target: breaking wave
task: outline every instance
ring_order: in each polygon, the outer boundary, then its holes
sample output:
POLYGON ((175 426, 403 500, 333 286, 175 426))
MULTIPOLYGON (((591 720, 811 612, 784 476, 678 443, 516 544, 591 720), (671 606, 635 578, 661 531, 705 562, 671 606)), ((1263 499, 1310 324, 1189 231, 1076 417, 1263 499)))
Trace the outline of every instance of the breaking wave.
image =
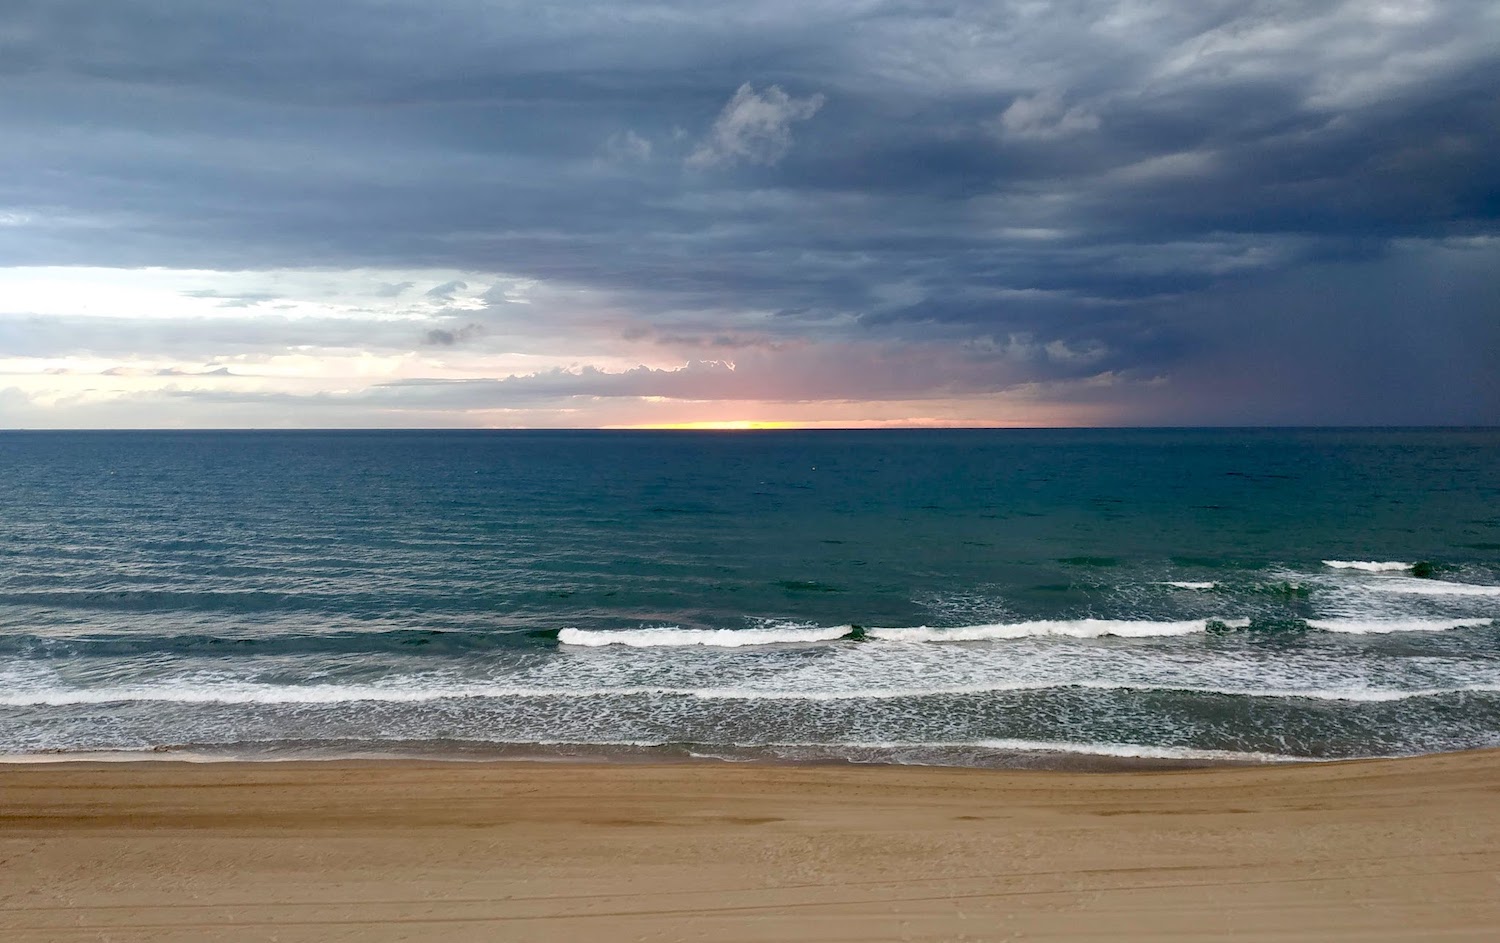
POLYGON ((1413 568, 1414 564, 1405 562, 1393 561, 1382 562, 1374 561, 1355 561, 1326 560, 1322 561, 1325 566, 1336 569, 1351 569, 1369 572, 1386 572, 1409 571, 1413 568))
POLYGON ((1258 698, 1379 703, 1456 695, 1500 693, 1500 683, 1474 683, 1410 689, 1352 685, 1341 687, 1258 687, 1247 684, 1211 685, 1149 682, 1135 679, 1052 680, 848 688, 723 687, 615 686, 598 687, 528 686, 424 680, 416 683, 284 685, 240 682, 212 683, 181 679, 149 684, 90 688, 49 688, 0 693, 0 707, 49 707, 135 703, 246 705, 336 705, 367 702, 401 704, 470 699, 505 700, 636 698, 640 699, 678 698, 709 701, 849 702, 976 697, 1034 692, 1084 691, 1158 693, 1237 698, 1258 698))
POLYGON ((620 645, 638 648, 698 646, 734 648, 752 646, 823 643, 844 640, 870 640, 904 642, 970 642, 1052 636, 1075 638, 1098 638, 1110 636, 1136 638, 1174 636, 1206 632, 1215 627, 1244 628, 1250 626, 1250 619, 1200 619, 1173 621, 1080 619, 1076 620, 1042 620, 1016 623, 975 625, 946 628, 925 626, 881 628, 856 626, 705 630, 668 627, 627 630, 588 630, 568 627, 557 633, 560 644, 589 647, 620 645))
POLYGON ((1500 596, 1500 586, 1413 578, 1390 578, 1372 582, 1371 589, 1382 592, 1432 596, 1500 596))
MULTIPOLYGON (((832 627, 795 627, 709 630, 669 627, 623 630, 562 629, 557 637, 560 644, 584 647, 624 646, 634 648, 660 648, 683 647, 733 648, 780 645, 808 645, 842 641, 870 641, 916 643, 947 643, 997 641, 1045 637, 1084 639, 1113 637, 1128 638, 1151 638, 1189 635, 1227 629, 1254 629, 1250 618, 1163 621, 1090 619, 1048 620, 949 627, 863 627, 852 624, 832 627)), ((1442 619, 1401 618, 1385 619, 1309 619, 1297 624, 1316 630, 1349 634, 1384 634, 1402 632, 1431 632, 1492 625, 1495 621, 1490 616, 1442 619)), ((1473 587, 1500 593, 1500 587, 1473 587)))
POLYGON ((1324 631, 1355 634, 1385 634, 1401 632, 1433 632, 1472 627, 1482 627, 1491 625, 1496 621, 1492 618, 1462 618, 1458 619, 1310 619, 1305 621, 1309 627, 1324 631))
POLYGON ((881 640, 909 642, 953 642, 998 640, 1045 636, 1057 636, 1073 638, 1099 638, 1109 636, 1136 638, 1173 636, 1207 632, 1217 623, 1229 628, 1244 628, 1250 625, 1250 619, 1159 621, 1082 619, 1078 620, 1049 620, 1007 624, 981 625, 951 628, 873 628, 866 630, 867 637, 881 640))
POLYGON ((587 647, 601 647, 615 645, 642 648, 697 646, 720 648, 731 648, 785 644, 812 644, 849 638, 856 631, 852 625, 831 628, 811 627, 786 627, 751 629, 690 629, 666 627, 606 631, 566 628, 559 631, 557 638, 560 644, 587 647))

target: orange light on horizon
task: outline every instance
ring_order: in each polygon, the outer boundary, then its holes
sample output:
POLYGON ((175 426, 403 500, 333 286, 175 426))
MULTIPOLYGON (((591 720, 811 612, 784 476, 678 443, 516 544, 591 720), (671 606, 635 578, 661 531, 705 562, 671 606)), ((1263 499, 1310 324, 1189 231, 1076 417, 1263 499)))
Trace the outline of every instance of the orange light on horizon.
POLYGON ((663 423, 624 424, 601 426, 602 429, 651 431, 739 431, 778 430, 920 428, 1031 428, 1037 425, 1029 422, 1001 422, 977 420, 955 420, 922 418, 891 420, 807 420, 803 421, 749 420, 715 420, 663 423))
POLYGON ((613 426, 605 428, 644 430, 678 430, 725 431, 808 428, 807 424, 795 422, 748 420, 723 420, 721 421, 700 421, 669 423, 655 423, 613 426))

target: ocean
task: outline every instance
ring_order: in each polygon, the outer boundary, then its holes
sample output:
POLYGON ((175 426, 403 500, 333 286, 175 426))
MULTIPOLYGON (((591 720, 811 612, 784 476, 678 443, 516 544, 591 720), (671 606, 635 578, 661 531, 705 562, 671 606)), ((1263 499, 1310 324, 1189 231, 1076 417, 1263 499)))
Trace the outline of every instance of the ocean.
POLYGON ((316 755, 587 756, 1048 766, 1089 758, 1171 762, 1271 761, 1396 755, 1500 745, 1500 430, 939 430, 708 432, 497 431, 0 432, 0 755, 110 752, 275 757, 316 755))

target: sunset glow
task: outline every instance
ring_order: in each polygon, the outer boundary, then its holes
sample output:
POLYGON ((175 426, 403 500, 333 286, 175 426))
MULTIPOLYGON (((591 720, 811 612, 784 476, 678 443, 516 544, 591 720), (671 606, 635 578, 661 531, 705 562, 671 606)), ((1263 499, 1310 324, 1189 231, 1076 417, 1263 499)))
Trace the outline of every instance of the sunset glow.
POLYGON ((643 5, 580 0, 538 17, 475 3, 273 4, 265 10, 164 0, 154 5, 98 4, 99 29, 81 36, 62 15, 0 22, 15 70, 0 101, 8 155, 0 197, 0 426, 30 428, 209 427, 549 427, 725 429, 1130 425, 1479 424, 1500 421, 1500 318, 1494 314, 1500 247, 1490 155, 1499 152, 1492 14, 1484 4, 1235 5, 1150 9, 1127 4, 643 5))

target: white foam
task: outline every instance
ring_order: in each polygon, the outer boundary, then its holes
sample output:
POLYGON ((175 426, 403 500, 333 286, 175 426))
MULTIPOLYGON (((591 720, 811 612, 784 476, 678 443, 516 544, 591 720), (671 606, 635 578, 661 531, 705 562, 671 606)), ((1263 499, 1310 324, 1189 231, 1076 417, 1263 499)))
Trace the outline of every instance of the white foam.
POLYGON ((1185 590, 1211 590, 1218 588, 1218 583, 1210 581, 1163 581, 1157 584, 1185 590))
POLYGON ((1210 621, 1217 621, 1229 627, 1244 628, 1250 624, 1250 619, 1160 621, 1081 619, 1077 620, 1052 620, 945 628, 918 627, 902 628, 871 628, 866 631, 867 637, 880 640, 910 642, 951 642, 1014 639, 1044 636, 1059 636, 1075 638, 1096 638, 1110 636, 1138 638, 1185 635, 1206 632, 1210 621))
POLYGON ((1494 618, 1461 618, 1457 619, 1388 619, 1372 620, 1352 619, 1306 620, 1308 627, 1325 631, 1354 634, 1384 634, 1402 632, 1436 632, 1468 627, 1482 627, 1494 624, 1494 618))
POLYGON ((1354 688, 1306 690, 1300 689, 1270 689, 1240 692, 1230 691, 1205 693, 1243 694, 1256 697, 1275 698, 1301 698, 1317 700, 1379 703, 1460 694, 1487 693, 1500 693, 1500 684, 1477 684, 1467 686, 1455 687, 1412 689, 1388 689, 1354 688))
POLYGON ((674 627, 603 631, 565 628, 558 633, 558 641, 563 644, 587 647, 601 647, 615 645, 642 648, 696 646, 723 648, 785 644, 810 644, 840 640, 852 631, 852 626, 828 627, 786 627, 732 630, 728 629, 714 630, 686 629, 674 627))
MULTIPOLYGON (((1326 762, 1334 759, 1250 751, 1220 750, 1132 744, 1010 739, 990 739, 970 741, 775 741, 767 742, 741 741, 724 744, 721 752, 689 751, 690 755, 727 761, 753 761, 754 757, 739 757, 726 750, 811 750, 843 755, 851 750, 894 751, 924 751, 981 750, 1005 753, 1038 753, 1084 755, 1131 759, 1257 763, 1326 762)), ((260 752, 123 749, 115 750, 0 755, 0 764, 35 764, 81 762, 141 762, 146 761, 212 763, 228 761, 272 763, 310 759, 303 752, 260 752)), ((492 741, 498 745, 527 747, 656 749, 671 745, 671 741, 644 739, 573 739, 529 738, 521 740, 492 741)), ((410 754, 387 751, 339 752, 310 758, 337 760, 410 758, 410 754)), ((944 765, 940 756, 928 763, 908 756, 890 756, 890 762, 913 766, 944 765)), ((424 760, 466 761, 467 757, 423 756, 424 760)), ((417 738, 389 737, 389 743, 420 742, 417 738)))
MULTIPOLYGON (((1011 752, 1035 752, 1092 755, 1125 758, 1176 760, 1202 760, 1256 762, 1310 762, 1317 758, 1259 752, 1219 750, 1117 743, 1097 743, 1008 739, 987 739, 971 741, 890 741, 831 743, 772 743, 763 745, 772 748, 807 748, 897 750, 906 749, 978 749, 1011 752)), ((736 744, 736 746, 758 746, 754 744, 736 744)))
POLYGON ((1200 686, 1120 680, 1116 681, 1046 681, 940 686, 917 688, 875 688, 828 691, 768 690, 743 688, 674 690, 656 689, 648 692, 606 691, 586 693, 609 694, 648 693, 667 696, 677 695, 709 700, 784 700, 807 701, 882 700, 888 699, 995 694, 1077 688, 1098 691, 1142 691, 1263 698, 1299 698, 1328 701, 1367 702, 1388 702, 1465 693, 1500 693, 1500 684, 1479 684, 1454 687, 1411 689, 1384 689, 1365 687, 1326 688, 1260 688, 1240 686, 1200 686))
POLYGON ((163 702, 193 704, 332 704, 355 701, 419 702, 468 695, 464 690, 368 685, 289 685, 239 684, 212 685, 169 684, 9 692, 0 696, 0 706, 56 706, 129 702, 163 702))
POLYGON ((919 687, 880 687, 815 690, 781 688, 728 687, 720 688, 659 688, 651 690, 651 694, 666 696, 685 696, 708 700, 753 700, 820 701, 872 700, 992 694, 1052 689, 1071 686, 1041 680, 1028 682, 1005 682, 923 686, 919 687))
POLYGON ((1372 582, 1370 588, 1379 592, 1440 596, 1500 596, 1500 586, 1454 582, 1414 578, 1390 578, 1372 582))
MULTIPOLYGON (((864 629, 865 639, 904 642, 951 642, 999 640, 1049 636, 1078 638, 1174 636, 1205 632, 1211 620, 1236 629, 1249 626, 1249 619, 1163 621, 1080 619, 1076 620, 1051 620, 952 627, 896 627, 864 629)), ((856 630, 850 625, 824 628, 804 626, 752 629, 699 630, 670 627, 605 631, 564 628, 557 637, 561 644, 587 647, 622 646, 641 648, 701 646, 719 648, 797 644, 814 644, 842 640, 856 630)))
POLYGON ((1088 743, 1006 740, 984 740, 975 745, 990 749, 1003 750, 1070 753, 1128 758, 1179 760, 1251 761, 1256 762, 1292 762, 1307 761, 1304 757, 1249 751, 1235 751, 1114 743, 1088 743))
POLYGON ((102 750, 83 750, 72 752, 20 753, 0 754, 0 764, 37 765, 43 764, 84 762, 93 763, 176 762, 197 763, 215 763, 249 758, 226 753, 222 754, 203 753, 191 751, 162 750, 151 747, 128 749, 102 750))
POLYGON ((1323 560, 1323 564, 1328 567, 1338 569, 1353 569, 1368 572, 1383 572, 1406 571, 1411 570, 1414 564, 1396 561, 1381 562, 1373 561, 1357 561, 1323 560))
POLYGON ((946 696, 991 695, 1043 690, 1148 691, 1251 697, 1380 702, 1465 693, 1500 693, 1500 683, 1474 679, 1474 683, 1425 688, 1375 687, 1364 684, 1341 687, 1301 687, 1282 679, 1282 686, 1266 687, 1253 684, 1212 684, 1167 678, 1151 680, 1126 675, 1111 679, 1073 680, 1061 677, 930 685, 834 687, 829 688, 756 686, 519 686, 488 683, 445 683, 436 679, 385 685, 281 685, 238 683, 207 684, 181 682, 116 687, 31 689, 0 694, 0 706, 25 707, 138 703, 170 703, 204 705, 334 705, 365 702, 418 703, 440 700, 641 697, 651 698, 676 697, 710 700, 825 702, 929 698, 946 696))

